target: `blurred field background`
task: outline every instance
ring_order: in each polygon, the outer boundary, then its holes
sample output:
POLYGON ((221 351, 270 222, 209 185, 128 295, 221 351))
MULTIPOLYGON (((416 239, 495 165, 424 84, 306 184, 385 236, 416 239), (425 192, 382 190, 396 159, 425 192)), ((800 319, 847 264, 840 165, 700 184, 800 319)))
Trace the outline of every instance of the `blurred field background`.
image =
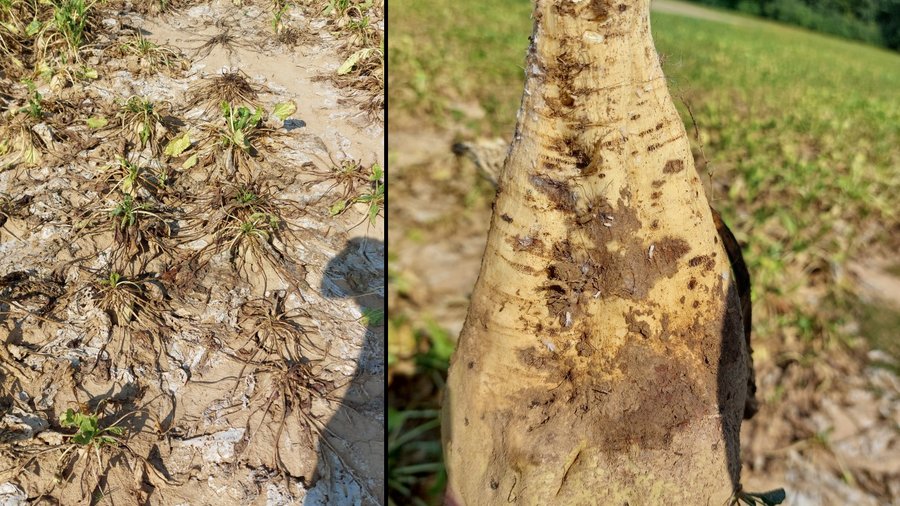
MULTIPOLYGON (((745 489, 759 490, 786 487, 789 504, 900 504, 900 258, 900 53, 727 11, 666 0, 654 0, 651 24, 669 86, 693 142, 695 158, 708 195, 744 247, 753 285, 753 344, 762 410, 745 425, 742 436, 745 489)), ((510 140, 522 91, 524 56, 531 30, 530 1, 394 0, 389 13, 389 150, 391 211, 389 244, 389 496, 393 504, 439 504, 443 483, 439 433, 440 398, 448 362, 465 316, 468 295, 478 273, 494 192, 468 161, 457 159, 449 150, 454 141, 510 140)))

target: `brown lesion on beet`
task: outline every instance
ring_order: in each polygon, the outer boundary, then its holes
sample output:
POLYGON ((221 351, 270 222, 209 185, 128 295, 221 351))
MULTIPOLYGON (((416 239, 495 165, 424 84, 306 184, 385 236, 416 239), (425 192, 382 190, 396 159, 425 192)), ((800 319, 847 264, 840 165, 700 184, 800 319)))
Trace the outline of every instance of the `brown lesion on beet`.
POLYGON ((545 70, 550 81, 559 85, 559 90, 564 90, 568 91, 573 89, 572 82, 579 74, 589 67, 588 64, 579 62, 576 57, 567 50, 563 50, 554 61, 555 65, 549 66, 545 70))
POLYGON ((637 135, 641 138, 645 137, 645 136, 653 133, 658 132, 664 127, 664 122, 660 122, 655 125, 655 126, 642 131, 637 135))
POLYGON ((603 396, 604 402, 595 406, 591 412, 592 420, 585 425, 587 436, 608 450, 627 449, 636 442, 640 442, 642 448, 653 449, 662 449, 670 447, 673 435, 679 432, 685 421, 702 416, 707 401, 703 393, 689 384, 692 374, 687 365, 665 351, 659 352, 652 350, 640 339, 634 339, 620 349, 614 361, 617 367, 625 377, 634 379, 624 388, 611 388, 608 394, 603 396), (667 406, 663 411, 658 407, 667 406), (629 405, 629 409, 621 408, 629 405))
POLYGON ((530 251, 541 252, 543 244, 541 240, 529 235, 522 236, 516 235, 514 236, 510 236, 507 240, 513 249, 513 250, 518 252, 525 251, 530 251))
POLYGON ((606 41, 613 39, 626 36, 630 34, 628 32, 622 31, 609 30, 604 33, 604 37, 606 41))
POLYGON ((557 262, 550 265, 547 269, 547 281, 541 288, 546 294, 547 307, 551 315, 558 319, 561 326, 565 328, 572 326, 575 320, 581 313, 581 298, 588 285, 588 274, 590 274, 590 266, 584 265, 580 268, 573 263, 557 262))
MULTIPOLYGON (((599 171, 602 164, 602 157, 599 156, 599 150, 587 145, 576 135, 569 135, 556 139, 544 147, 549 151, 558 154, 556 158, 563 164, 567 166, 572 166, 579 171, 582 177, 593 175, 599 171)), ((544 166, 544 172, 556 172, 560 170, 559 166, 548 167, 544 166)), ((575 131, 582 131, 586 128, 576 128, 575 131)))
POLYGON ((560 168, 558 164, 554 163, 554 160, 550 159, 543 159, 541 166, 542 170, 547 173, 559 172, 560 168))
POLYGON ((681 138, 681 136, 676 136, 657 143, 650 144, 647 148, 647 152, 652 152, 660 148, 681 138))
MULTIPOLYGON (((665 339, 651 347, 644 338, 629 339, 611 358, 599 353, 590 354, 592 335, 582 332, 573 342, 578 355, 551 354, 540 345, 518 352, 519 359, 534 374, 543 377, 543 385, 522 390, 514 401, 519 410, 517 416, 508 418, 507 422, 528 433, 536 440, 550 440, 565 431, 576 430, 586 438, 611 451, 627 449, 637 442, 647 449, 666 449, 672 444, 673 436, 688 427, 685 422, 705 415, 710 393, 692 382, 696 374, 692 365, 678 358, 665 339), (595 371, 612 368, 633 380, 626 384, 600 379, 595 371), (561 417, 573 420, 575 426, 562 427, 552 421, 561 417)), ((534 462, 537 455, 528 447, 515 457, 522 462, 534 462)), ((716 333, 702 324, 698 328, 685 329, 690 335, 699 336, 716 333)), ((702 342, 701 354, 715 356, 715 351, 702 342)), ((640 313, 633 316, 640 336, 640 313)))
POLYGON ((552 361, 550 357, 546 356, 541 350, 535 347, 531 347, 518 350, 517 357, 522 364, 529 367, 537 369, 543 369, 552 361))
POLYGON ((516 262, 511 259, 501 255, 502 260, 510 267, 519 272, 524 274, 531 275, 535 275, 539 273, 539 271, 533 267, 529 265, 523 264, 516 262))
POLYGON ((568 80, 560 84, 555 88, 546 87, 542 96, 546 104, 550 116, 555 116, 564 119, 571 118, 575 110, 576 102, 574 94, 568 91, 570 83, 568 80))
MULTIPOLYGON (((579 61, 580 52, 576 50, 563 49, 556 57, 543 59, 532 57, 528 59, 529 65, 543 63, 543 67, 538 70, 546 76, 544 80, 547 86, 543 87, 543 96, 546 106, 542 111, 550 117, 573 121, 578 115, 577 98, 580 94, 576 91, 575 80, 590 64, 579 61)), ((569 47, 576 48, 580 45, 572 39, 564 37, 559 39, 559 45, 563 48, 569 47)), ((561 6, 563 14, 567 14, 570 6, 561 6)))
POLYGON ((621 137, 614 137, 614 138, 610 140, 604 141, 600 144, 600 146, 606 149, 611 149, 617 146, 621 141, 621 137))
POLYGON ((571 2, 558 2, 553 5, 554 9, 558 15, 563 16, 574 16, 576 12, 575 7, 575 3, 571 2))
POLYGON ((551 152, 541 155, 541 158, 553 163, 544 167, 544 172, 549 173, 562 171, 572 165, 572 159, 566 154, 565 150, 559 150, 554 146, 551 152))
POLYGON ((580 171, 584 171, 591 163, 592 157, 586 150, 582 148, 577 138, 573 137, 569 137, 565 139, 566 153, 574 159, 575 168, 580 171))
POLYGON ((659 339, 663 341, 667 341, 672 334, 670 327, 671 323, 670 318, 668 314, 663 314, 661 321, 661 330, 659 335, 659 339))
POLYGON ((653 262, 660 274, 670 278, 677 270, 677 261, 690 251, 690 247, 684 239, 668 236, 654 244, 654 251, 653 262))
POLYGON ((650 128, 639 132, 638 135, 639 138, 642 138, 653 133, 655 131, 654 128, 650 128))
POLYGON ((579 283, 588 274, 590 269, 586 267, 580 268, 573 263, 565 262, 557 262, 552 264, 548 268, 548 279, 559 281, 568 285, 573 285, 579 283))
POLYGON ((706 255, 700 255, 694 257, 689 260, 688 265, 693 268, 700 267, 702 266, 704 272, 708 272, 714 270, 715 266, 715 261, 710 256, 706 255))
MULTIPOLYGON (((541 289, 551 317, 563 327, 570 327, 584 314, 592 301, 616 297, 633 300, 643 300, 660 278, 673 276, 677 272, 679 260, 690 251, 690 247, 682 238, 667 236, 653 243, 652 252, 648 261, 648 246, 637 234, 644 227, 638 218, 636 210, 624 203, 633 200, 629 188, 623 188, 615 206, 604 196, 586 202, 586 210, 579 210, 574 220, 575 226, 570 229, 570 238, 578 238, 576 243, 565 240, 554 245, 550 254, 551 261, 546 269, 547 278, 541 289), (614 252, 609 250, 609 244, 614 241, 620 244, 614 252)), ((659 228, 657 222, 650 228, 659 228)))
POLYGON ((602 142, 597 142, 594 148, 588 164, 586 167, 581 168, 581 176, 584 177, 592 176, 599 173, 601 178, 606 177, 601 171, 604 160, 602 154, 602 142))
POLYGON ((629 311, 623 314, 628 331, 645 339, 651 338, 651 329, 649 323, 645 321, 637 318, 641 316, 650 315, 650 310, 643 311, 630 308, 629 311))
POLYGON ((547 145, 543 147, 547 150, 555 153, 559 155, 559 158, 568 162, 569 144, 571 137, 560 137, 555 139, 547 145))
POLYGON ((572 191, 567 182, 552 179, 546 176, 532 175, 530 178, 531 185, 549 199, 553 205, 555 209, 565 212, 575 212, 575 195, 572 191))
POLYGON ((684 162, 679 159, 673 159, 666 162, 663 169, 663 173, 668 174, 672 174, 680 172, 684 169, 684 162))
POLYGON ((513 218, 508 215, 509 214, 504 213, 501 215, 501 219, 507 223, 513 223, 513 218))
POLYGON ((694 290, 696 287, 698 283, 696 278, 692 277, 689 281, 687 286, 689 290, 694 290))
POLYGON ((586 13, 586 19, 597 22, 605 22, 609 17, 609 5, 607 0, 590 0, 586 13))
POLYGON ((590 337, 587 332, 582 332, 575 346, 575 349, 579 357, 589 357, 593 355, 596 350, 590 342, 590 337))

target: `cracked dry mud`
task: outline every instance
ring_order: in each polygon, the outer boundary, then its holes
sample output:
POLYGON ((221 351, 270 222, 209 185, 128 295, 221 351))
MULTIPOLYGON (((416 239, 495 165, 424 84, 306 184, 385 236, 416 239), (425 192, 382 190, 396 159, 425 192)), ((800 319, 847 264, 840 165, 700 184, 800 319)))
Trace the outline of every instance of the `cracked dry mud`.
MULTIPOLYGON (((194 170, 177 169, 185 157, 177 160, 173 193, 158 197, 138 188, 135 193, 166 216, 167 235, 147 230, 124 255, 114 230, 86 228, 84 220, 106 216, 116 200, 100 175, 122 150, 115 129, 91 130, 79 116, 56 128, 53 154, 34 167, 18 166, 0 173, 0 193, 14 197, 0 229, 0 345, 2 417, 0 421, 0 503, 5 504, 357 504, 383 504, 383 331, 378 321, 364 318, 364 311, 383 305, 383 220, 370 223, 362 203, 333 218, 328 206, 341 192, 310 174, 344 160, 383 165, 383 120, 361 111, 357 101, 320 76, 333 74, 342 61, 334 49, 339 42, 320 21, 295 10, 288 21, 308 28, 307 39, 293 48, 273 41, 265 6, 216 1, 189 6, 164 16, 143 16, 128 8, 102 14, 102 32, 81 57, 99 72, 99 79, 43 93, 72 105, 77 114, 114 116, 117 104, 131 96, 149 97, 173 123, 169 129, 155 132, 169 140, 219 116, 219 109, 207 111, 192 89, 226 71, 240 71, 258 92, 258 104, 270 112, 275 104, 292 100, 298 108, 287 121, 263 118, 274 131, 261 163, 250 174, 254 191, 276 203, 282 231, 257 250, 214 246, 216 234, 203 228, 223 212, 218 196, 228 199, 241 176, 201 162, 194 170), (152 73, 132 57, 109 57, 115 44, 133 31, 137 27, 148 40, 181 51, 183 64, 152 73), (123 427, 122 445, 72 446, 72 430, 60 426, 60 416, 68 409, 99 415, 99 427, 123 427), (206 42, 227 31, 239 42, 231 47, 218 44, 197 51, 206 42), (114 289, 127 301, 112 309, 106 296, 114 289), (128 283, 113 288, 108 276, 115 271, 128 283)), ((150 166, 167 159, 137 148, 131 155, 150 166)))

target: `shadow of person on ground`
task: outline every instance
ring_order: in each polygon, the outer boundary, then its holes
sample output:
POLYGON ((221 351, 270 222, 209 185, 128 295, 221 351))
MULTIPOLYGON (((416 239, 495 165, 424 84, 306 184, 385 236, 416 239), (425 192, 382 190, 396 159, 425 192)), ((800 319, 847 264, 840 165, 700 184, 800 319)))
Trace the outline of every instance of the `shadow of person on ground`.
MULTIPOLYGON (((384 488, 384 361, 384 245, 382 241, 368 238, 353 238, 327 265, 320 288, 324 296, 333 299, 351 299, 358 305, 367 325, 364 341, 356 365, 357 369, 339 409, 331 418, 321 436, 315 474, 316 484, 306 495, 303 505, 385 505, 384 488)), ((347 323, 349 332, 354 323, 347 323)))

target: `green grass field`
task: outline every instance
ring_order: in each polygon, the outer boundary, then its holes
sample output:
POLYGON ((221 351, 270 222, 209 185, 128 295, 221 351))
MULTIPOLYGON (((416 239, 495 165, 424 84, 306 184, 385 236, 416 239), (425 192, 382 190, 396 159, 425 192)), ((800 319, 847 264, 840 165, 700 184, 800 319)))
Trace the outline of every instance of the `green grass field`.
MULTIPOLYGON (((859 303, 845 269, 848 260, 893 252, 900 244, 900 215, 897 208, 900 176, 900 54, 746 17, 719 14, 733 23, 653 13, 653 33, 673 95, 692 138, 694 130, 688 107, 696 120, 700 144, 708 162, 701 168, 713 201, 744 245, 754 291, 754 336, 758 360, 787 343, 797 343, 805 359, 814 359, 831 348, 864 345, 849 323, 872 312, 859 303)), ((420 129, 453 130, 469 137, 511 134, 522 91, 523 59, 531 30, 530 1, 502 0, 486 3, 467 0, 422 2, 396 0, 390 13, 389 107, 391 131, 420 129)), ((436 413, 438 394, 430 406, 419 398, 412 412, 403 392, 391 392, 389 453, 391 497, 401 505, 417 494, 428 504, 436 502, 441 483, 435 476, 439 454, 436 413)), ((416 371, 437 393, 452 345, 439 329, 412 329, 424 342, 416 371)), ((890 327, 863 326, 870 342, 886 341, 890 327)), ((400 335, 406 315, 391 312, 392 340, 400 335)), ((400 281, 403 273, 393 273, 390 279, 400 281)))

